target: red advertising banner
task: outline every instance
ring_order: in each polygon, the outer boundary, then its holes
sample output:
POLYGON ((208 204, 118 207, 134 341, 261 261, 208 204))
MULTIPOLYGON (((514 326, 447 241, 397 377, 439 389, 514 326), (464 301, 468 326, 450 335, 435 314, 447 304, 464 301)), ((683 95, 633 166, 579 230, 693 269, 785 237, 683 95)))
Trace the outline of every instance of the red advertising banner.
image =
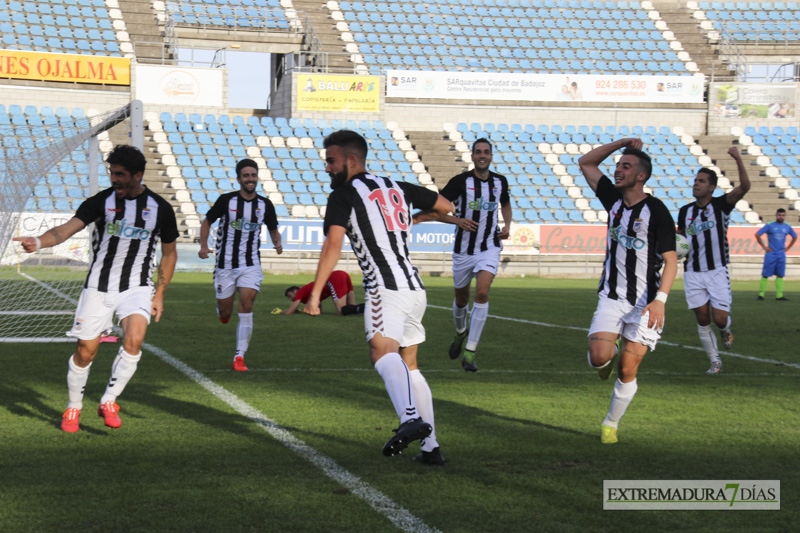
MULTIPOLYGON (((604 254, 607 234, 607 227, 598 225, 547 225, 537 225, 537 230, 539 234, 540 254, 604 254)), ((731 256, 762 256, 764 252, 755 237, 755 233, 762 226, 746 227, 737 226, 728 228, 728 238, 731 256)), ((800 256, 800 246, 795 246, 787 252, 787 256, 800 256)), ((800 233, 800 228, 794 227, 795 231, 800 233)))

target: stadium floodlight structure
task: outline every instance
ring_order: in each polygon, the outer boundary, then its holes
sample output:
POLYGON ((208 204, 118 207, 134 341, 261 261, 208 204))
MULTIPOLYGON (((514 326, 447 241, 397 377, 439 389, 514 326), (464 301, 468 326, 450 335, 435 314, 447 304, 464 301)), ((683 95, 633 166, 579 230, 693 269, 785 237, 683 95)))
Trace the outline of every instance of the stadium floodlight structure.
POLYGON ((4 157, 0 158, 0 342, 51 342, 74 341, 64 334, 71 328, 73 315, 91 257, 90 227, 60 245, 28 254, 11 238, 19 236, 36 236, 66 221, 74 215, 74 203, 99 191, 99 174, 105 154, 110 150, 109 130, 119 125, 117 138, 125 138, 125 142, 143 149, 143 123, 142 102, 135 100, 122 107, 105 113, 77 118, 62 116, 57 125, 47 120, 41 125, 0 125, 0 139, 5 147, 4 157), (57 189, 57 199, 47 198, 46 193, 57 189))

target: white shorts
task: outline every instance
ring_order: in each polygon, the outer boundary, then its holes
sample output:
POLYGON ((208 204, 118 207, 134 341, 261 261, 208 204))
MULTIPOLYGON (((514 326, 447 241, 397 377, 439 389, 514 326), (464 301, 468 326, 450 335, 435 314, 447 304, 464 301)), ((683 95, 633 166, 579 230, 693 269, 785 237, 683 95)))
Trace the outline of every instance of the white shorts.
POLYGON ((83 340, 92 340, 100 337, 102 333, 113 326, 113 316, 116 312, 118 321, 135 314, 142 315, 150 323, 154 290, 152 287, 135 287, 122 292, 103 292, 90 288, 83 289, 76 310, 73 328, 65 335, 83 340))
POLYGON ((233 269, 216 269, 214 273, 214 283, 217 299, 225 299, 234 295, 237 288, 251 288, 259 292, 264 276, 263 271, 260 266, 252 266, 233 269))
POLYGON ((422 320, 425 313, 427 302, 426 291, 422 290, 415 291, 409 290, 394 291, 379 288, 368 290, 366 296, 364 317, 366 337, 368 342, 377 332, 386 337, 399 341, 400 347, 406 347, 420 344, 425 341, 425 330, 422 324, 422 320))
POLYGON ((500 260, 500 248, 494 248, 483 252, 479 252, 473 255, 465 254, 453 254, 453 282, 455 288, 462 288, 468 286, 474 277, 474 275, 480 271, 487 271, 496 276, 500 260))
POLYGON ((684 278, 685 296, 689 309, 694 309, 702 306, 709 302, 714 309, 730 312, 732 300, 730 279, 727 266, 704 272, 684 272, 684 278))
POLYGON ((626 340, 643 344, 651 350, 655 350, 656 345, 661 336, 662 328, 648 328, 649 312, 642 315, 643 308, 633 306, 627 301, 612 300, 601 296, 593 316, 588 336, 600 332, 608 332, 622 335, 626 340))

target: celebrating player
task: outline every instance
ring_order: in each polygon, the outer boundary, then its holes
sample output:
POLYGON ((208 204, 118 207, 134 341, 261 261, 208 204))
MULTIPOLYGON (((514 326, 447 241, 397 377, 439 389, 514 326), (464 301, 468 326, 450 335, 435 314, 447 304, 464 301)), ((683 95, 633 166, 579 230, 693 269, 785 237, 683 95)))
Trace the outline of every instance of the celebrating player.
POLYGON ((243 159, 236 164, 237 179, 241 189, 220 196, 201 223, 199 257, 206 260, 210 251, 208 244, 210 226, 217 220, 221 220, 217 230, 214 281, 217 299, 217 309, 221 323, 227 323, 231 318, 235 293, 239 292, 237 339, 237 345, 232 368, 237 371, 248 371, 244 361, 253 330, 253 305, 263 280, 263 273, 260 260, 260 233, 262 224, 267 226, 275 249, 278 254, 282 253, 281 239, 274 207, 270 200, 257 194, 258 176, 257 164, 252 159, 243 159))
POLYGON ((766 252, 763 265, 758 300, 764 300, 769 276, 776 275, 776 301, 788 301, 783 292, 786 261, 786 251, 794 245, 798 236, 791 226, 785 223, 786 210, 781 208, 776 211, 776 220, 760 228, 756 233, 756 238, 759 244, 766 252), (768 237, 768 244, 766 247, 761 237, 765 232, 768 237), (786 246, 786 235, 792 235, 792 240, 786 246))
POLYGON ((628 137, 596 148, 581 157, 579 163, 582 172, 608 212, 608 230, 606 254, 599 290, 599 300, 589 331, 589 365, 597 370, 601 379, 608 379, 612 371, 612 360, 616 357, 616 342, 621 337, 618 373, 608 413, 601 426, 601 443, 616 443, 618 424, 638 389, 636 377, 639 366, 648 349, 654 350, 661 334, 665 316, 665 304, 677 272, 675 224, 667 209, 661 201, 644 192, 643 186, 651 174, 651 158, 641 150, 642 140, 628 137), (620 148, 625 148, 616 165, 613 182, 602 173, 598 165, 620 148))
POLYGON ((59 244, 91 223, 95 224, 93 239, 93 259, 76 309, 74 325, 67 335, 77 338, 76 352, 69 359, 67 377, 69 400, 67 409, 62 418, 61 429, 67 432, 78 432, 84 394, 91 364, 97 354, 102 333, 111 327, 115 312, 124 333, 124 339, 112 367, 111 377, 99 404, 98 415, 103 417, 106 426, 116 428, 121 426, 117 399, 135 372, 141 357, 141 347, 152 315, 158 323, 163 311, 163 297, 174 272, 177 259, 176 244, 178 232, 174 211, 168 202, 142 184, 146 161, 141 151, 132 146, 118 145, 107 156, 111 187, 84 201, 71 219, 37 237, 17 238, 27 253, 59 244), (157 244, 160 239, 162 255, 154 292, 152 277, 157 244))
POLYGON ((736 204, 750 189, 750 181, 744 164, 737 148, 733 146, 727 151, 736 162, 740 181, 739 185, 724 195, 714 197, 718 179, 714 170, 703 168, 698 170, 692 190, 695 201, 680 208, 678 219, 678 232, 690 240, 690 252, 685 261, 685 294, 688 306, 695 312, 701 344, 708 355, 711 365, 706 373, 715 374, 721 373, 722 363, 718 352, 716 335, 711 326, 712 319, 719 330, 723 347, 729 349, 734 339, 730 329, 732 296, 728 265, 730 261, 727 236, 730 214, 736 204))
POLYGON ((456 215, 445 217, 444 221, 457 225, 453 250, 453 267, 455 295, 453 309, 456 335, 449 349, 450 359, 458 359, 463 353, 462 366, 466 371, 476 372, 475 353, 488 315, 489 303, 489 292, 500 262, 501 240, 508 238, 511 224, 512 211, 506 178, 489 170, 492 160, 492 144, 483 137, 474 142, 472 148, 472 160, 475 168, 452 178, 440 193, 455 205, 456 215), (476 282, 473 306, 467 321, 467 307, 469 302, 471 281, 474 277, 476 282), (503 217, 503 229, 499 228, 498 207, 503 217))
MULTIPOLYGON (((320 302, 331 296, 338 315, 363 314, 365 304, 356 304, 354 291, 351 278, 347 272, 340 270, 335 270, 331 274, 321 293, 320 302)), ((291 302, 290 308, 284 310, 274 309, 272 314, 294 314, 300 305, 308 302, 314 283, 312 282, 302 287, 292 286, 286 289, 285 295, 291 302)))
POLYGON ((382 449, 385 456, 391 456, 401 452, 412 441, 422 439, 422 452, 414 459, 430 465, 440 465, 444 463, 436 437, 432 396, 429 386, 417 367, 418 345, 426 339, 422 320, 426 306, 426 293, 418 272, 410 260, 407 247, 412 225, 411 212, 413 208, 430 209, 425 220, 440 219, 454 208, 448 200, 425 188, 372 175, 366 171, 367 141, 358 134, 345 129, 330 134, 323 142, 326 153, 326 170, 331 177, 331 189, 324 224, 325 239, 320 257, 313 288, 303 313, 318 316, 321 294, 340 256, 344 235, 348 236, 363 272, 366 292, 365 327, 372 363, 384 381, 388 394, 400 420, 400 426, 382 449))

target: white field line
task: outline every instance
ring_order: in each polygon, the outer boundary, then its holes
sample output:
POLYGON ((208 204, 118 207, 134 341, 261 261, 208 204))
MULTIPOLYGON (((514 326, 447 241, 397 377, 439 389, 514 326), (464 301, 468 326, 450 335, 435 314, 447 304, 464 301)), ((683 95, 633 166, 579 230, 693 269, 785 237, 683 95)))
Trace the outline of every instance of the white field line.
POLYGON ((375 510, 383 515, 401 530, 409 532, 438 532, 427 524, 353 474, 341 467, 333 460, 310 447, 291 433, 229 391, 213 382, 202 374, 160 348, 144 343, 142 348, 151 352, 168 364, 172 366, 242 415, 247 417, 260 426, 273 438, 320 469, 328 476, 348 489, 375 510))
MULTIPOLYGON (((528 320, 505 317, 493 315, 487 315, 491 318, 546 327, 574 330, 588 333, 588 328, 584 328, 572 326, 566 326, 528 320)), ((764 363, 779 365, 800 369, 800 364, 790 363, 777 360, 761 358, 730 352, 721 351, 718 353, 728 356, 764 363)), ((704 351, 701 347, 682 345, 661 340, 658 344, 679 347, 686 349, 698 351, 704 351)), ((448 307, 428 305, 429 308, 432 308, 452 311, 452 307, 448 307)))

